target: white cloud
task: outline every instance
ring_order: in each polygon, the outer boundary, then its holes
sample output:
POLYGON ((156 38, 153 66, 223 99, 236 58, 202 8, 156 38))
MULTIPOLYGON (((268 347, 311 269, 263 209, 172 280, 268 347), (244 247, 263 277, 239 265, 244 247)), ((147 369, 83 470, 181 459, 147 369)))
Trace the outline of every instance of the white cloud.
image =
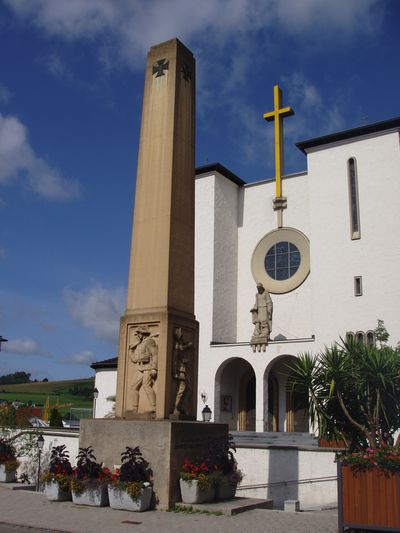
POLYGON ((287 121, 288 125, 288 132, 294 133, 295 129, 300 131, 303 139, 307 132, 326 134, 332 131, 337 131, 345 127, 346 122, 338 104, 339 101, 345 99, 343 94, 337 94, 330 97, 332 101, 327 101, 322 96, 317 87, 301 73, 295 72, 289 77, 283 77, 282 80, 290 89, 289 100, 289 104, 293 106, 297 115, 301 115, 301 129, 299 129, 300 121, 296 121, 297 125, 293 128, 294 121, 287 121))
POLYGON ((0 260, 2 260, 6 258, 7 258, 8 254, 7 250, 3 247, 0 246, 0 260))
POLYGON ((66 65, 58 54, 53 53, 43 59, 44 64, 50 73, 56 78, 65 80, 69 81, 73 80, 73 76, 67 65, 66 65))
POLYGON ((121 288, 111 290, 98 286, 77 291, 69 289, 64 289, 63 296, 69 312, 73 319, 87 328, 95 332, 96 336, 101 339, 114 343, 118 340, 119 320, 124 308, 126 296, 126 291, 121 288))
POLYGON ((87 365, 95 361, 95 357, 92 351, 82 351, 71 355, 66 358, 65 357, 65 362, 87 365))
POLYGON ((0 104, 8 104, 12 96, 11 92, 2 84, 0 82, 0 104))
POLYGON ((103 45, 96 47, 104 59, 104 43, 107 47, 108 62, 112 48, 115 56, 134 67, 142 63, 144 53, 150 45, 176 36, 191 45, 194 41, 200 46, 204 45, 221 46, 229 42, 230 48, 234 42, 242 44, 249 40, 256 40, 256 35, 265 30, 264 44, 268 44, 269 30, 275 27, 278 31, 294 34, 301 34, 303 39, 319 38, 340 33, 341 40, 347 35, 351 37, 361 33, 370 33, 378 26, 382 16, 384 5, 384 0, 336 0, 332 2, 321 0, 205 0, 130 0, 63 0, 56 2, 52 0, 5 0, 14 13, 49 35, 69 41, 98 39, 103 45))
POLYGON ((29 338, 19 339, 10 340, 2 346, 2 350, 6 352, 14 353, 19 354, 39 354, 41 350, 38 343, 34 340, 29 338))
POLYGON ((79 184, 75 181, 70 181, 63 178, 56 169, 51 166, 43 159, 36 155, 28 140, 27 128, 20 121, 17 117, 11 116, 4 116, 0 114, 0 183, 7 183, 18 180, 22 180, 27 186, 37 194, 50 200, 67 200, 79 196, 79 184))

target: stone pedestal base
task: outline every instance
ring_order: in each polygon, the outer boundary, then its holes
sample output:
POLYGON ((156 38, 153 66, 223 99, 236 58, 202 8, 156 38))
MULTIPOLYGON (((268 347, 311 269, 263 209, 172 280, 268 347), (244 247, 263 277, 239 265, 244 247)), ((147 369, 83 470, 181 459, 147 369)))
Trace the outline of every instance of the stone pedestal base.
POLYGON ((160 420, 137 420, 95 419, 95 420, 81 420, 79 447, 93 446, 96 458, 110 469, 114 469, 114 465, 121 465, 121 453, 125 451, 126 446, 134 447, 139 446, 144 458, 149 461, 153 476, 155 500, 158 509, 168 509, 180 501, 179 474, 184 458, 193 459, 207 452, 211 440, 228 434, 228 425, 222 424, 186 421, 160 420))
POLYGON ((265 352, 266 350, 266 346, 268 345, 269 339, 268 337, 257 337, 253 336, 251 339, 250 344, 252 348, 253 352, 259 351, 258 352, 262 351, 265 352))

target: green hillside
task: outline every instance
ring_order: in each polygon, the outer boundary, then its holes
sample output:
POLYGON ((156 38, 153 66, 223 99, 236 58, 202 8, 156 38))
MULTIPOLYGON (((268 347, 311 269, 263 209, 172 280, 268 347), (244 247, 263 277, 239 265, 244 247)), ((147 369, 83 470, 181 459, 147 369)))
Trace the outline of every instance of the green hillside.
POLYGON ((31 402, 38 407, 44 407, 47 398, 48 396, 50 405, 73 404, 70 406, 61 407, 60 410, 62 414, 69 412, 70 408, 92 408, 93 404, 92 394, 94 386, 94 378, 86 379, 42 382, 8 385, 0 385, 0 401, 3 400, 10 402, 17 400, 26 403, 31 402))

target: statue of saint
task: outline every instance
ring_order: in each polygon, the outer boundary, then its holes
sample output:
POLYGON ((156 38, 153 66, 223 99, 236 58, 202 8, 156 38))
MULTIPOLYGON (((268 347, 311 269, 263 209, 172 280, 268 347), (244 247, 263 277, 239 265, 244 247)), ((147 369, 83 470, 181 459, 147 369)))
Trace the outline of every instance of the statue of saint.
POLYGON ((139 402, 140 390, 142 387, 146 394, 150 407, 150 412, 155 412, 156 408, 156 395, 153 386, 157 377, 158 355, 158 346, 154 337, 157 335, 151 335, 147 326, 140 326, 135 330, 135 335, 137 342, 129 346, 129 350, 131 354, 130 359, 135 366, 135 371, 132 382, 133 402, 133 411, 137 413, 139 402))
POLYGON ((184 341, 183 336, 182 328, 178 327, 174 329, 173 367, 173 377, 177 382, 178 386, 175 401, 173 415, 182 414, 187 414, 183 407, 183 403, 188 386, 189 377, 188 375, 190 358, 193 345, 192 341, 184 341))
POLYGON ((269 339, 272 328, 272 324, 273 304, 269 292, 264 287, 262 283, 257 283, 257 290, 255 303, 253 307, 250 311, 252 314, 252 322, 255 326, 253 334, 253 339, 257 339, 257 337, 269 339))

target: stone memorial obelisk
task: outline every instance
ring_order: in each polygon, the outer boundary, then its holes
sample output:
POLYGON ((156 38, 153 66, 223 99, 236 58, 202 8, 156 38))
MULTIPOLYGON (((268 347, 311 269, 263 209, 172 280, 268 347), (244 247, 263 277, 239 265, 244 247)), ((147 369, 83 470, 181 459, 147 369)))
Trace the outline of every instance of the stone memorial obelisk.
POLYGON ((174 39, 150 48, 147 59, 137 173, 127 301, 127 309, 121 319, 117 381, 116 414, 117 418, 140 419, 150 418, 165 419, 195 419, 197 406, 198 326, 194 316, 194 187, 195 165, 195 61, 191 52, 178 39, 174 39))
POLYGON ((115 419, 82 420, 80 430, 80 447, 93 446, 97 459, 110 468, 121 462, 121 454, 127 446, 139 446, 144 458, 149 461, 153 474, 154 505, 166 509, 180 501, 179 472, 184 459, 192 460, 207 453, 212 439, 228 435, 228 425, 197 422, 198 325, 194 316, 194 248, 195 110, 195 63, 192 53, 176 39, 151 47, 148 56, 145 81, 137 175, 128 288, 127 307, 121 319, 120 328, 115 419))

